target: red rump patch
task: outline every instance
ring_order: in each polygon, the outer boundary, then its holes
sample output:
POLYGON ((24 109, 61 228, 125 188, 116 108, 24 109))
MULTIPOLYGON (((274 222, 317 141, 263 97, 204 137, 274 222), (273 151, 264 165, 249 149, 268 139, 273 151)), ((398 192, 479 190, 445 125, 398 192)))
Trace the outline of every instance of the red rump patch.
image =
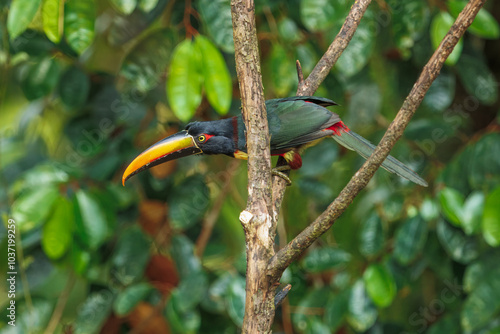
POLYGON ((301 168, 302 164, 302 159, 299 153, 295 151, 290 151, 283 154, 279 154, 287 160, 288 164, 292 170, 296 170, 301 168))
POLYGON ((324 129, 333 131, 335 135, 340 136, 341 136, 341 132, 348 132, 351 130, 341 121, 338 122, 328 128, 324 129))

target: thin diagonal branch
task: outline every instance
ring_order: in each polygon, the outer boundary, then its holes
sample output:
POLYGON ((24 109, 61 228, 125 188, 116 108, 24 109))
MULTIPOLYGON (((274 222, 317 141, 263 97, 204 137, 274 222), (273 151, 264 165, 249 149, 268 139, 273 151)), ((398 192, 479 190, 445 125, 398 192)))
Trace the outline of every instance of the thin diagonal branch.
POLYGON ((342 191, 339 195, 319 217, 286 246, 277 253, 270 261, 268 275, 274 280, 278 280, 284 269, 318 238, 331 227, 336 220, 352 202, 357 194, 364 188, 385 159, 396 142, 402 135, 404 130, 422 101, 428 89, 439 73, 445 61, 484 4, 487 0, 470 0, 424 68, 422 72, 402 106, 396 117, 373 153, 342 191))

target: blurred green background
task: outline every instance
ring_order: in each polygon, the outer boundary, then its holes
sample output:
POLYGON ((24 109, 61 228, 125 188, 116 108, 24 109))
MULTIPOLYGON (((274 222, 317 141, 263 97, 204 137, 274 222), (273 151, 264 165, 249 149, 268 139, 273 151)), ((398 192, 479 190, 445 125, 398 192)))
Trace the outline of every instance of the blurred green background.
MULTIPOLYGON (((9 286, 3 275, 0 296, 0 333, 238 333, 243 317, 245 274, 244 236, 237 217, 246 204, 246 163, 223 156, 191 157, 162 165, 137 175, 123 187, 120 179, 126 165, 145 148, 193 120, 212 120, 240 113, 229 0, 168 1, 164 0, 1 0, 0 5, 0 184, 0 272, 8 272, 8 219, 16 220, 16 327, 8 325, 9 286)), ((500 1, 489 1, 454 51, 392 154, 407 163, 430 183, 425 189, 381 170, 331 229, 285 272, 281 282, 292 284, 292 291, 276 313, 275 333, 500 333, 500 138, 498 89, 500 74, 500 1)), ((466 2, 455 0, 376 0, 369 7, 354 38, 316 94, 340 103, 335 109, 350 128, 376 143, 396 114, 422 68, 466 2)), ((255 1, 266 98, 293 96, 297 86, 295 59, 299 59, 307 76, 338 32, 353 1, 341 0, 255 1)), ((333 200, 364 160, 353 152, 340 149, 333 140, 326 139, 305 151, 303 168, 292 174, 293 185, 286 192, 276 245, 282 247, 314 219, 333 200)))

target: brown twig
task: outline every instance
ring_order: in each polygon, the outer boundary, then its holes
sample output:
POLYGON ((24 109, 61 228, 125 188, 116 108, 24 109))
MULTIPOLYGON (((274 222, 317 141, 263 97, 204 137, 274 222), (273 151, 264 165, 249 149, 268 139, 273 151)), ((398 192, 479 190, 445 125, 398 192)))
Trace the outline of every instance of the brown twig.
POLYGON ((60 321, 71 291, 76 281, 76 275, 72 272, 71 272, 68 279, 66 284, 58 300, 49 322, 43 334, 49 334, 54 333, 55 330, 60 321))
POLYGON ((286 246, 277 253, 270 261, 268 275, 272 277, 272 282, 278 280, 284 270, 295 259, 320 236, 330 228, 336 220, 352 202, 356 195, 364 188, 385 159, 396 142, 402 135, 404 130, 423 99, 430 86, 439 73, 445 61, 484 4, 486 0, 471 0, 460 14, 447 34, 424 68, 393 122, 392 122, 384 136, 371 156, 349 182, 339 195, 319 217, 286 246))

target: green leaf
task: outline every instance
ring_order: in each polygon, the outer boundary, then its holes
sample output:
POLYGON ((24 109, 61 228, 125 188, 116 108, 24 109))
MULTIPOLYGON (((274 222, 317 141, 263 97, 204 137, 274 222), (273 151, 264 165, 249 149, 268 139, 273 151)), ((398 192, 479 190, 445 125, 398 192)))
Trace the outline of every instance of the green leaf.
POLYGON ((94 39, 94 23, 96 15, 95 10, 97 9, 93 0, 78 1, 76 0, 65 1, 64 22, 64 30, 66 39, 71 48, 79 54, 86 50, 92 43, 94 39))
POLYGON ((190 310, 184 313, 182 313, 175 309, 175 304, 171 298, 168 303, 165 309, 165 316, 168 320, 170 328, 172 328, 174 333, 181 333, 192 334, 199 333, 199 329, 201 324, 201 318, 200 314, 198 310, 190 310))
MULTIPOLYGON (((468 29, 469 32, 483 38, 490 39, 496 39, 500 37, 500 25, 496 20, 486 9, 482 8, 479 11, 471 25, 468 29)), ((451 13, 454 17, 458 17, 459 13, 463 10, 468 1, 454 0, 452 1, 448 1, 448 7, 451 13)))
POLYGON ((238 276, 233 279, 228 287, 227 292, 225 296, 225 301, 227 310, 230 317, 237 326, 240 327, 242 326, 243 322, 245 307, 245 301, 246 297, 245 290, 246 283, 244 277, 238 276))
POLYGON ((294 327, 299 329, 305 333, 314 333, 313 330, 314 325, 311 318, 316 318, 319 320, 318 316, 314 316, 310 314, 309 310, 317 308, 323 308, 327 302, 329 298, 330 294, 328 289, 323 287, 324 288, 314 288, 310 291, 305 293, 307 294, 302 297, 295 307, 295 311, 292 315, 292 320, 294 327))
POLYGON ((460 320, 456 313, 452 315, 447 315, 443 317, 433 324, 426 333, 429 334, 453 333, 462 333, 460 326, 460 320))
POLYGON ((72 326, 73 332, 76 334, 81 334, 98 333, 102 327, 112 310, 112 307, 115 296, 110 290, 102 290, 97 292, 92 292, 85 301, 79 308, 76 320, 72 326))
POLYGON ((495 247, 500 245, 500 187, 499 187, 487 196, 484 208, 482 219, 482 226, 483 236, 486 241, 490 246, 495 247))
POLYGON ((62 101, 67 107, 72 108, 78 108, 83 106, 87 100, 90 90, 90 80, 86 73, 77 67, 71 66, 64 73, 61 78, 59 82, 59 94, 62 101))
POLYGON ((143 300, 154 290, 153 286, 146 282, 142 282, 137 284, 131 285, 126 288, 121 292, 117 296, 113 304, 113 310, 115 314, 121 317, 128 314, 143 300))
POLYGON ((235 278, 234 274, 229 272, 225 272, 212 283, 209 288, 206 298, 202 299, 201 303, 204 309, 208 311, 223 314, 226 309, 226 302, 225 300, 229 287, 235 278))
POLYGON ((146 92, 154 88, 159 85, 160 77, 164 74, 169 63, 174 45, 175 35, 171 29, 165 28, 156 31, 148 35, 137 44, 126 57, 120 70, 120 74, 126 82, 124 85, 126 91, 137 90, 140 92, 146 92))
POLYGON ((366 289, 373 302, 380 307, 385 307, 390 306, 396 295, 397 290, 395 281, 390 271, 384 266, 380 264, 372 264, 364 271, 363 278, 366 289))
POLYGON ((194 115, 201 102, 203 77, 202 70, 200 67, 200 56, 199 51, 194 42, 190 40, 183 40, 174 50, 170 67, 166 90, 170 105, 176 116, 181 120, 185 122, 189 121, 194 115))
POLYGON ((394 255, 399 262, 404 265, 408 264, 416 258, 424 246, 427 238, 427 224, 420 216, 416 216, 409 219, 397 230, 395 244, 394 255))
POLYGON ((292 88, 292 87, 296 81, 295 74, 295 65, 294 61, 290 58, 289 53, 281 44, 275 43, 272 47, 271 53, 269 59, 269 65, 272 77, 271 77, 273 85, 274 90, 278 96, 287 96, 292 88))
POLYGON ((463 195, 458 191, 454 189, 450 188, 443 188, 439 193, 439 199, 441 204, 441 208, 443 213, 448 220, 456 226, 462 226, 462 218, 464 214, 463 209, 465 199, 463 195))
MULTIPOLYGON (((35 297, 29 305, 20 301, 16 301, 16 313, 15 326, 10 328, 11 329, 18 329, 18 331, 10 331, 8 327, 4 327, 2 332, 7 334, 20 333, 18 334, 31 333, 43 333, 49 322, 54 309, 55 304, 53 300, 48 300, 35 297)), ((9 322, 11 318, 7 318, 9 322)))
POLYGON ((483 192, 475 191, 470 194, 464 203, 462 219, 462 228, 467 235, 471 235, 476 233, 480 231, 481 227, 481 219, 483 212, 485 198, 483 192))
POLYGON ((75 211, 77 234, 80 239, 89 249, 94 250, 101 246, 108 237, 110 233, 106 219, 106 214, 99 204, 98 200, 91 194, 85 190, 81 189, 75 193, 75 211))
POLYGON ((200 174, 196 174, 185 179, 177 186, 175 188, 169 199, 169 216, 171 219, 170 226, 175 229, 185 229, 197 223, 203 216, 210 202, 210 191, 205 182, 203 177, 200 174))
MULTIPOLYGON (((296 42, 300 40, 303 36, 297 25, 294 20, 291 19, 287 17, 282 18, 278 23, 278 30, 281 38, 286 41, 289 42, 296 42)), ((298 50, 299 46, 297 46, 298 50)), ((304 45, 299 45, 302 46, 304 45)))
POLYGON ((379 253, 383 249, 385 242, 385 237, 383 229, 382 222, 380 218, 377 214, 373 214, 365 220, 362 223, 361 229, 359 237, 359 249, 361 253, 366 257, 371 257, 379 253))
POLYGON ((111 260, 112 268, 112 272, 115 278, 122 284, 126 286, 140 279, 142 276, 150 258, 150 252, 151 242, 148 236, 146 236, 139 227, 133 225, 133 227, 125 230, 120 236, 115 247, 111 260))
POLYGON ((464 175, 467 175, 470 186, 474 189, 491 191, 497 187, 500 182, 500 173, 497 172, 500 170, 500 155, 495 154, 491 154, 491 152, 497 152, 500 148, 500 133, 490 133, 485 135, 478 141, 474 144, 470 146, 470 152, 463 151, 463 160, 459 162, 467 165, 468 169, 464 175))
MULTIPOLYGON (((467 54, 463 54, 457 64, 458 73, 462 83, 466 89, 468 93, 472 95, 485 105, 493 105, 498 99, 498 83, 483 57, 479 56, 475 56, 467 54)), ((479 107, 476 106, 472 107, 474 111, 479 107)))
POLYGON ((303 260, 304 269, 310 272, 321 272, 323 271, 341 267, 346 264, 351 260, 351 255, 345 251, 338 248, 325 247, 321 248, 316 248, 310 251, 303 260))
POLYGON ((341 326, 344 321, 347 314, 348 305, 350 294, 350 290, 345 290, 337 294, 332 296, 328 301, 325 308, 324 319, 325 324, 327 324, 333 334, 341 326))
POLYGON ((232 23, 230 4, 230 0, 200 0, 198 3, 198 8, 203 19, 203 21, 206 25, 208 32, 218 46, 224 51, 230 53, 234 53, 234 47, 232 23))
POLYGON ((42 247, 48 257, 54 260, 58 259, 66 253, 70 246, 73 240, 74 218, 74 210, 71 202, 64 197, 60 197, 55 203, 55 208, 53 213, 43 228, 42 247))
POLYGON ((45 57, 36 62, 28 64, 22 73, 21 83, 21 87, 27 99, 34 100, 45 96, 52 92, 56 86, 59 78, 60 70, 59 63, 52 57, 45 57))
POLYGON ((448 224, 444 220, 440 220, 437 225, 437 235, 443 247, 454 260, 461 263, 466 264, 478 257, 478 247, 477 240, 467 236, 460 230, 455 228, 448 224))
POLYGON ((491 272, 497 270, 498 264, 498 260, 500 253, 498 249, 496 249, 484 253, 476 260, 467 266, 465 270, 463 281, 464 286, 464 290, 469 293, 473 291, 477 287, 481 285, 483 280, 490 275, 491 272))
POLYGON ((419 0, 407 0, 405 1, 393 0, 386 1, 391 8, 392 16, 391 15, 392 30, 396 45, 402 54, 404 58, 408 58, 411 54, 411 50, 415 44, 415 41, 421 38, 423 33, 428 25, 429 17, 429 7, 426 3, 419 0))
POLYGON ((470 294, 465 301, 461 314, 461 323, 464 330, 469 331, 480 328, 483 325, 487 323, 490 319, 500 308, 500 267, 497 266, 494 270, 492 270, 470 294))
POLYGON ((139 0, 138 6, 143 12, 148 13, 154 9, 157 5, 159 0, 139 0))
POLYGON ((172 238, 171 245, 171 253, 175 263, 176 263, 178 273, 180 278, 183 279, 199 272, 202 270, 200 261, 194 254, 194 246, 192 242, 185 236, 181 234, 177 234, 172 238))
POLYGON ((60 42, 62 35, 63 31, 63 27, 61 18, 65 14, 63 13, 64 7, 64 1, 58 0, 43 0, 42 9, 42 15, 43 29, 48 39, 56 44, 60 42))
POLYGON ((438 202, 428 197, 426 197, 422 203, 419 211, 422 217, 428 222, 433 220, 439 217, 439 205, 435 202, 438 202))
MULTIPOLYGON (((16 180, 12 186, 10 190, 13 196, 18 196, 21 192, 36 188, 45 187, 52 185, 57 185, 68 181, 69 177, 67 173, 62 170, 51 164, 40 164, 25 172, 22 177, 16 180)), ((2 154, 6 151, 2 150, 2 154)))
POLYGON ((374 324, 377 318, 378 314, 377 310, 374 306, 365 288, 364 281, 360 279, 352 286, 349 298, 347 320, 350 325, 357 331, 364 332, 374 324))
POLYGON ((195 40, 196 45, 199 49, 201 53, 201 63, 205 87, 208 100, 217 113, 221 115, 226 115, 231 105, 232 95, 232 80, 223 57, 215 45, 204 36, 198 35, 195 40))
POLYGON ((347 13, 348 9, 347 1, 342 0, 338 1, 326 0, 300 0, 300 16, 303 23, 307 29, 314 32, 324 30, 331 27, 339 22, 339 21, 344 19, 347 13))
POLYGON ((439 76, 433 82, 425 96, 422 102, 429 110, 436 112, 444 112, 452 103, 455 96, 456 79, 456 75, 450 72, 443 69, 439 76))
POLYGON ((376 23, 372 21, 365 21, 365 18, 360 24, 348 46, 338 60, 335 69, 345 76, 350 77, 360 72, 367 63, 371 56, 372 55, 376 39, 372 25, 376 23))
POLYGON ((132 13, 136 7, 137 5, 137 0, 111 0, 111 2, 118 11, 123 14, 128 15, 132 13))
POLYGON ((40 5, 41 0, 12 0, 8 14, 7 21, 7 30, 9 34, 10 39, 13 40, 26 30, 29 25, 33 19, 40 5))
POLYGON ((19 228, 20 232, 27 232, 41 225, 48 217, 56 200, 60 195, 57 187, 50 185, 52 186, 34 188, 22 193, 14 202, 12 206, 12 216, 16 222, 16 226, 19 228))
MULTIPOLYGON (((443 39, 455 21, 453 17, 447 12, 442 11, 433 18, 431 25, 431 40, 433 48, 437 49, 443 39)), ((448 57, 445 63, 448 65, 452 65, 456 64, 459 59, 462 52, 463 45, 463 41, 461 38, 452 52, 448 57)))

